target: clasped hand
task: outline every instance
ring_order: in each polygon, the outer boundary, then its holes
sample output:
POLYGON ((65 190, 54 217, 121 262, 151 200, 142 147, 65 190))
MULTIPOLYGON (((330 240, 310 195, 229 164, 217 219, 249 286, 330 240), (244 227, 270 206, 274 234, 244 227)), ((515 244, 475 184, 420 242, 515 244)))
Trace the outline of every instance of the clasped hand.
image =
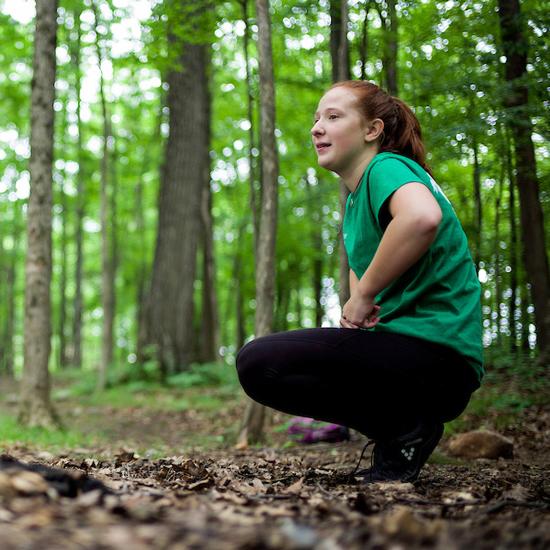
POLYGON ((357 292, 354 292, 346 303, 343 308, 340 324, 342 328, 350 328, 354 329, 361 328, 373 328, 379 321, 378 313, 381 307, 374 303, 374 298, 361 295, 357 292))

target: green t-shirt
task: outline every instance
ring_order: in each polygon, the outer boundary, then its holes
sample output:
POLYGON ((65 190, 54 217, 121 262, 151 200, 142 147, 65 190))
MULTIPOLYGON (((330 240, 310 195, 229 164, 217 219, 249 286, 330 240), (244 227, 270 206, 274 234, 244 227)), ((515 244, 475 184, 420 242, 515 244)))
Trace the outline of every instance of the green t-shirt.
POLYGON ((431 191, 442 211, 442 218, 435 239, 426 253, 411 267, 377 296, 376 301, 381 307, 379 324, 369 330, 393 332, 413 336, 450 347, 463 355, 474 368, 480 381, 484 373, 482 362, 480 286, 467 244, 466 236, 449 201, 435 181, 419 164, 404 156, 385 152, 375 156, 368 166, 356 190, 348 196, 343 227, 344 242, 351 268, 359 279, 368 267, 377 249, 383 234, 380 218, 382 208, 391 195, 400 187, 411 182, 421 182, 431 191))

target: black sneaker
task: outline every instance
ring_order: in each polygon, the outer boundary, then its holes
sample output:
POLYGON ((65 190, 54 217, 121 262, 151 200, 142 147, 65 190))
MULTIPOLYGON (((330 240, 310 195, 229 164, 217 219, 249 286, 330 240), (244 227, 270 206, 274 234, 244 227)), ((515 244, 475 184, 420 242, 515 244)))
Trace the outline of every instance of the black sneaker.
POLYGON ((392 440, 384 441, 376 441, 371 459, 371 468, 357 472, 354 476, 361 477, 365 483, 391 481, 412 482, 417 478, 421 469, 437 445, 443 434, 443 423, 431 424, 421 423, 416 429, 409 433, 392 440))

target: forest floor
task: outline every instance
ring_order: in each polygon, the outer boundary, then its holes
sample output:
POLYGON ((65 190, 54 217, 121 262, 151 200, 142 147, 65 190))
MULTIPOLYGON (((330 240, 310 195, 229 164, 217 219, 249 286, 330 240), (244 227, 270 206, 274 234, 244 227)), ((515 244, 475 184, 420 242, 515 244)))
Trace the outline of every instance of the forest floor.
POLYGON ((495 429, 514 441, 514 459, 465 461, 447 456, 448 432, 416 482, 363 485, 350 476, 366 440, 356 433, 349 442, 305 445, 289 442, 285 429, 286 415, 275 414, 266 445, 237 451, 233 445, 245 401, 236 385, 180 389, 134 386, 131 391, 112 389, 99 396, 71 393, 66 381, 57 382, 54 404, 69 430, 57 438, 11 426, 17 404, 17 387, 3 379, 0 394, 0 438, 3 453, 27 463, 34 462, 70 470, 75 477, 99 479, 113 494, 79 491, 74 498, 61 496, 36 474, 25 472, 0 473, 0 549, 165 549, 311 549, 322 550, 424 548, 453 549, 550 548, 550 406, 541 398, 521 403, 521 397, 503 399, 502 389, 487 387, 458 423, 449 425, 450 433, 482 427, 495 429), (498 395, 501 403, 492 408, 486 403, 498 395))

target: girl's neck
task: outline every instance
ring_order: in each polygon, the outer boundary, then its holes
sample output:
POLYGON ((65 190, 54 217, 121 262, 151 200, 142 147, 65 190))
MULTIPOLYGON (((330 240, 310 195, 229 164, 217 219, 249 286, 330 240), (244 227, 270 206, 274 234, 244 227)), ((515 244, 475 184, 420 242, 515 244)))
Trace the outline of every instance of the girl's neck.
POLYGON ((365 153, 361 159, 348 171, 337 174, 341 177, 349 191, 352 193, 356 190, 367 167, 375 156, 379 153, 379 147, 374 148, 369 148, 365 150, 365 153))

